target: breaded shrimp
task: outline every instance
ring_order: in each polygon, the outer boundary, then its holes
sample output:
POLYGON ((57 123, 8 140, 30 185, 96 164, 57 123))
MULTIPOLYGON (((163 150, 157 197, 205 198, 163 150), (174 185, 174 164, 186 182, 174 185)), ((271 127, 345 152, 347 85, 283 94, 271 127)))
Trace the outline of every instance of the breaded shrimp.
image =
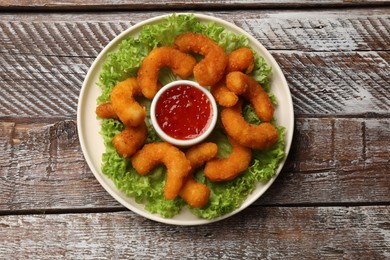
POLYGON ((235 72, 231 72, 226 75, 226 85, 227 89, 231 91, 237 95, 242 95, 247 91, 248 87, 245 77, 241 76, 246 74, 236 71, 235 72))
POLYGON ((235 93, 229 90, 226 86, 225 82, 223 80, 221 81, 215 85, 211 86, 211 87, 210 91, 217 102, 220 105, 224 107, 229 107, 234 106, 237 102, 239 98, 238 97, 235 93))
POLYGON ((246 122, 242 114, 242 103, 240 100, 235 106, 228 108, 224 108, 221 113, 221 121, 226 132, 229 136, 242 145, 250 148, 257 149, 265 149, 270 147, 277 141, 278 137, 278 133, 275 127, 271 123, 265 122, 259 124, 261 125, 254 125, 246 122))
POLYGON ((157 142, 144 145, 142 149, 136 152, 131 158, 131 163, 137 172, 142 175, 146 175, 151 170, 159 164, 164 164, 167 169, 167 179, 164 188, 164 197, 169 200, 173 200, 179 193, 191 169, 191 165, 184 153, 176 147, 168 143, 164 142, 158 143, 157 142))
POLYGON ((197 208, 201 208, 208 202, 210 194, 210 190, 205 184, 197 182, 192 175, 195 169, 201 167, 204 163, 213 158, 217 155, 218 148, 216 144, 212 143, 202 143, 200 144, 189 148, 185 154, 191 165, 191 174, 187 178, 184 185, 179 194, 181 198, 187 202, 190 205, 197 208))
POLYGON ((119 119, 112 106, 110 102, 106 102, 108 103, 104 103, 98 106, 97 105, 96 112, 97 116, 101 118, 106 118, 119 119))
POLYGON ((134 96, 137 96, 141 94, 141 90, 138 85, 136 78, 130 78, 118 83, 113 89, 110 96, 111 105, 122 123, 126 126, 137 126, 141 124, 144 120, 146 116, 146 112, 144 108, 134 99, 134 96))
POLYGON ((139 126, 135 127, 128 126, 121 132, 115 135, 112 142, 117 151, 119 155, 125 158, 133 155, 137 150, 141 148, 145 141, 147 136, 147 127, 144 121, 139 126))
POLYGON ((229 141, 232 146, 232 151, 228 158, 216 158, 211 160, 207 162, 204 169, 204 173, 207 178, 211 181, 215 182, 231 180, 235 178, 241 174, 244 170, 248 168, 252 156, 251 149, 243 146, 230 137, 229 141))
POLYGON ((187 178, 185 183, 179 194, 180 197, 189 205, 196 208, 201 208, 206 205, 209 199, 210 194, 210 190, 205 184, 201 183, 198 182, 191 177, 192 178, 187 178))
POLYGON ((228 89, 238 94, 242 93, 245 98, 249 100, 254 108, 256 115, 262 120, 267 122, 271 120, 273 116, 274 112, 274 108, 270 99, 268 95, 257 81, 251 77, 241 72, 236 71, 231 73, 227 74, 226 79, 226 85, 228 89))
POLYGON ((204 59, 195 66, 193 71, 195 79, 201 86, 212 86, 219 82, 224 75, 226 67, 228 63, 228 57, 223 48, 210 38, 205 35, 189 32, 177 36, 174 42, 174 47, 184 52, 193 52, 204 56, 204 59))
POLYGON ((144 59, 138 72, 137 79, 140 86, 142 90, 143 95, 147 98, 152 99, 155 95, 159 89, 158 82, 158 78, 159 72, 162 67, 169 67, 175 75, 177 75, 183 79, 187 78, 193 74, 193 69, 196 63, 196 59, 192 56, 171 47, 164 46, 153 49, 144 59))
POLYGON ((217 155, 218 149, 217 145, 215 143, 209 142, 206 142, 193 146, 187 150, 185 154, 187 159, 190 161, 192 172, 197 168, 201 167, 205 162, 211 159, 217 155))
POLYGON ((248 48, 246 47, 242 47, 237 49, 230 53, 229 58, 229 62, 227 68, 227 72, 237 71, 241 71, 247 74, 251 73, 254 67, 254 55, 252 51, 248 48))

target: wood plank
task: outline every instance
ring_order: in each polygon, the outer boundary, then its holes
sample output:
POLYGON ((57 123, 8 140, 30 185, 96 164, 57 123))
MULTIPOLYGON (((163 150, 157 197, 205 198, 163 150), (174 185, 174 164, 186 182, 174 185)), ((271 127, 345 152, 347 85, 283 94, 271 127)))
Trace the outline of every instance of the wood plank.
POLYGON ((206 9, 208 10, 230 8, 266 8, 307 7, 328 7, 361 6, 371 6, 386 5, 390 2, 383 0, 356 0, 352 1, 334 0, 323 0, 319 1, 301 0, 297 1, 285 0, 262 0, 258 1, 242 0, 231 1, 213 0, 199 0, 185 1, 167 0, 155 2, 150 0, 146 1, 137 0, 129 1, 122 1, 118 0, 112 1, 91 0, 87 1, 74 0, 60 1, 50 1, 35 0, 31 1, 23 0, 0 0, 0 7, 6 10, 78 10, 154 10, 159 9, 163 10, 180 8, 181 9, 206 9))
POLYGON ((1 148, 0 157, 0 178, 2 195, 0 199, 1 210, 27 210, 44 211, 48 209, 112 206, 120 205, 105 192, 92 174, 84 160, 78 138, 76 125, 75 121, 61 121, 53 124, 28 124, 0 123, 1 148))
POLYGON ((46 56, 24 55, 14 55, 0 54, 1 65, 0 66, 0 80, 3 93, 0 98, 0 110, 1 117, 8 118, 25 118, 29 119, 33 118, 61 118, 68 119, 76 117, 78 97, 86 74, 93 61, 93 58, 67 57, 46 56))
POLYGON ((214 224, 192 227, 173 226, 152 222, 129 212, 124 212, 89 214, 23 215, 0 216, 0 235, 3 239, 0 243, 0 253, 3 257, 20 259, 31 258, 62 258, 73 259, 90 258, 95 259, 116 258, 143 258, 231 259, 254 259, 283 258, 300 259, 304 258, 315 259, 319 258, 334 259, 386 259, 390 257, 390 237, 389 206, 373 206, 371 207, 321 207, 317 208, 307 207, 298 208, 290 207, 260 207, 247 209, 237 215, 214 224))
POLYGON ((352 11, 344 14, 339 11, 331 11, 317 12, 313 11, 303 12, 291 12, 271 14, 260 17, 251 13, 244 19, 234 18, 234 23, 252 35, 268 49, 271 50, 277 49, 310 51, 373 50, 388 50, 387 43, 389 39, 389 17, 375 12, 363 14, 358 11, 352 11))
POLYGON ((344 52, 340 53, 334 52, 306 52, 302 53, 298 52, 272 52, 279 65, 284 73, 291 91, 295 111, 296 115, 301 116, 305 115, 309 116, 318 115, 330 116, 347 115, 362 115, 370 117, 370 114, 388 115, 390 111, 390 70, 390 56, 388 52, 344 52))
MULTIPOLYGON (((390 7, 364 9, 366 8, 327 9, 319 11, 313 10, 243 10, 239 12, 230 11, 220 12, 209 12, 201 11, 196 13, 214 16, 235 24, 252 35, 270 50, 330 51, 363 51, 380 50, 387 51, 390 38, 390 20, 389 13, 390 7)), ((4 36, 0 39, 5 48, 0 52, 41 54, 67 56, 71 55, 82 56, 89 55, 95 57, 107 43, 122 31, 148 18, 173 13, 157 11, 153 12, 86 13, 0 13, 0 30, 4 36)))
POLYGON ((339 203, 355 203, 386 202, 390 197, 389 172, 390 154, 390 122, 388 118, 380 119, 356 119, 340 118, 304 119, 298 118, 296 122, 294 138, 289 158, 281 174, 276 181, 266 193, 257 203, 268 204, 291 204, 300 203, 304 204, 339 203))
MULTIPOLYGON (((353 203, 357 204, 390 203, 390 174, 389 170, 390 150, 390 122, 387 118, 381 119, 349 118, 297 118, 291 153, 281 174, 273 185, 256 204, 261 205, 289 204, 294 205, 321 204, 319 205, 353 203)), ((0 123, 0 189, 2 193, 0 200, 0 212, 18 211, 51 211, 121 207, 99 184, 85 163, 79 143, 75 121, 67 120, 51 124, 30 124, 7 122, 0 123)))
POLYGON ((8 22, 15 21, 32 23, 33 22, 62 22, 66 21, 73 22, 95 22, 132 23, 137 23, 153 17, 175 13, 192 13, 203 14, 220 18, 233 23, 236 21, 244 21, 243 17, 247 17, 249 20, 274 19, 282 21, 285 15, 285 19, 321 19, 326 20, 326 15, 331 19, 341 18, 348 19, 356 19, 360 16, 364 18, 368 16, 373 17, 384 16, 388 14, 388 10, 390 6, 376 7, 374 6, 369 8, 361 8, 357 7, 353 8, 321 8, 317 9, 313 8, 286 8, 280 9, 276 8, 268 9, 243 9, 238 12, 233 10, 217 10, 213 11, 201 10, 164 10, 149 10, 144 12, 140 11, 124 10, 121 12, 104 12, 100 11, 80 12, 49 12, 14 12, 10 11, 4 12, 0 12, 1 22, 8 22))
MULTIPOLYGON (((284 71, 292 92, 296 114, 314 116, 348 115, 369 117, 375 114, 388 115, 390 108, 389 95, 385 95, 390 91, 390 56, 386 50, 390 37, 389 29, 390 25, 389 15, 382 13, 372 16, 363 16, 355 10, 341 19, 340 13, 314 12, 306 12, 304 16, 301 12, 269 14, 259 18, 256 12, 249 12, 246 19, 232 15, 230 19, 260 40, 272 53, 284 71), (348 30, 347 40, 343 35, 348 30)), ((3 36, 0 40, 0 45, 5 46, 0 51, 0 81, 6 94, 0 97, 0 117, 7 118, 19 117, 58 118, 70 119, 75 116, 78 94, 85 76, 94 59, 107 43, 126 28, 145 17, 145 13, 131 18, 135 21, 122 22, 116 21, 98 22, 94 21, 84 22, 78 21, 74 16, 53 14, 38 22, 24 21, 0 21, 0 30, 3 36), (76 22, 69 20, 75 18, 76 22)), ((36 15, 25 15, 23 19, 32 19, 36 15)), ((115 17, 100 15, 105 19, 115 17)), ((5 15, 8 19, 13 16, 5 15)))

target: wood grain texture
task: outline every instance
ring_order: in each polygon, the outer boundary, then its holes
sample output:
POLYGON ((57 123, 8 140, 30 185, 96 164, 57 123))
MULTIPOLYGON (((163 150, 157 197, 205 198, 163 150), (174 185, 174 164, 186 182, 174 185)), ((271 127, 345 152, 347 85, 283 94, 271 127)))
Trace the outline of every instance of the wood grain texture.
POLYGON ((74 121, 61 121, 53 124, 28 124, 0 123, 1 156, 0 163, 0 189, 3 195, 0 199, 1 211, 8 210, 29 210, 44 211, 65 208, 82 208, 107 206, 109 207, 118 205, 102 188, 93 175, 85 162, 79 143, 76 125, 74 121))
POLYGON ((383 116, 389 116, 390 108, 390 65, 390 55, 386 52, 381 53, 375 52, 346 52, 338 53, 334 52, 312 53, 299 53, 295 52, 281 53, 274 52, 272 53, 284 72, 291 91, 294 105, 294 110, 297 116, 330 115, 369 116, 372 114, 379 114, 383 116))
POLYGON ((273 185, 258 202, 262 203, 293 204, 299 203, 306 204, 332 204, 345 204, 350 203, 363 204, 372 201, 387 203, 390 193, 389 177, 390 169, 390 144, 389 140, 390 134, 390 122, 387 118, 377 119, 322 118, 320 119, 296 119, 295 133, 292 146, 288 160, 282 173, 273 185))
POLYGON ((369 6, 388 5, 390 1, 380 0, 316 0, 318 1, 304 0, 295 1, 289 0, 262 0, 258 1, 246 0, 194 0, 190 1, 176 0, 153 1, 149 0, 144 1, 140 0, 125 1, 121 0, 110 1, 104 0, 96 0, 82 1, 78 0, 56 1, 51 0, 47 1, 37 0, 0 0, 0 7, 6 10, 69 10, 119 10, 154 10, 158 9, 162 10, 171 9, 204 9, 208 10, 217 9, 246 8, 263 8, 312 7, 332 7, 355 6, 369 6))
POLYGON ((265 1, 197 1, 80 1, 0 0, 0 161, 0 258, 11 259, 175 259, 179 258, 196 259, 343 259, 390 259, 390 96, 389 75, 390 9, 388 1, 345 1, 341 0, 299 1, 281 0, 265 1), (221 18, 237 25, 251 34, 270 51, 282 68, 292 93, 296 118, 292 148, 283 171, 268 191, 252 205, 237 215, 215 224, 193 227, 176 227, 153 222, 126 210, 107 193, 92 174, 83 157, 77 134, 76 115, 78 94, 87 71, 101 50, 117 35, 134 24, 154 16, 180 11, 193 11, 221 18), (25 13, 12 10, 30 11, 25 13))
MULTIPOLYGON (((390 7, 370 8, 369 12, 365 9, 331 9, 323 11, 279 10, 251 10, 211 12, 200 11, 195 13, 208 15, 223 19, 236 25, 246 31, 253 36, 269 50, 331 51, 387 51, 390 37, 389 29, 390 25, 389 16, 390 7)), ((95 57, 105 45, 119 33, 133 25, 149 18, 174 13, 171 11, 153 11, 148 13, 138 12, 100 13, 49 13, 45 14, 39 13, 28 14, 18 13, 0 13, 1 20, 0 27, 4 38, 1 43, 6 47, 0 52, 18 53, 21 48, 28 53, 31 53, 31 44, 37 48, 37 54, 43 53, 57 55, 89 55, 95 57), (28 34, 31 39, 23 37, 28 34)))
POLYGON ((87 214, 36 215, 0 216, 0 235, 3 239, 0 254, 6 258, 30 258, 51 259, 55 258, 78 259, 141 259, 175 259, 179 258, 194 259, 272 259, 280 258, 297 259, 341 259, 387 259, 390 255, 390 224, 388 216, 390 212, 390 206, 375 206, 371 207, 320 207, 316 208, 306 207, 295 208, 287 207, 276 208, 272 207, 250 208, 230 218, 215 224, 193 227, 170 226, 149 221, 130 212, 87 214))
MULTIPOLYGON (((290 155, 282 172, 273 185, 256 204, 261 205, 274 205, 279 204, 300 205, 314 204, 321 205, 354 203, 352 204, 390 203, 390 123, 388 119, 308 118, 301 118, 296 121, 295 135, 290 155)), ((85 163, 79 144, 75 122, 66 120, 51 124, 0 123, 0 189, 2 193, 0 200, 0 212, 13 211, 69 211, 81 209, 95 209, 107 207, 121 207, 99 184, 85 163)))
MULTIPOLYGON (((344 16, 334 12, 310 12, 304 15, 300 12, 279 12, 262 16, 250 11, 243 15, 220 13, 221 18, 227 18, 254 36, 270 50, 285 74, 292 93, 296 116, 338 116, 342 115, 370 117, 374 114, 388 116, 390 109, 390 96, 385 94, 390 91, 390 57, 386 50, 390 37, 390 17, 384 10, 375 10, 376 15, 372 16, 362 15, 361 10, 352 10, 344 16)), ((21 117, 28 118, 54 118, 73 119, 76 113, 78 94, 88 69, 98 54, 116 35, 137 22, 146 18, 145 14, 137 16, 120 15, 112 18, 117 21, 81 21, 92 17, 97 20, 99 16, 77 17, 61 14, 46 17, 44 21, 34 22, 29 20, 32 16, 24 15, 25 21, 10 21, 8 15, 4 15, 5 21, 0 22, 0 31, 3 36, 0 40, 0 45, 5 46, 0 51, 0 80, 5 93, 0 99, 0 117, 5 118, 21 117), (124 17, 129 18, 126 22, 122 22, 124 17)), ((103 20, 109 20, 108 16, 102 15, 103 20)))

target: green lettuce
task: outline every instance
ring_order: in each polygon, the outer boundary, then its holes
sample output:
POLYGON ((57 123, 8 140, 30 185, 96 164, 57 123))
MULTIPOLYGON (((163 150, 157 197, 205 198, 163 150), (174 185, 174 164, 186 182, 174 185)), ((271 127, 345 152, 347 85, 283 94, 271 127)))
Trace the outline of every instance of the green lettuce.
MULTIPOLYGON (((137 38, 130 37, 122 41, 116 51, 109 53, 99 76, 98 85, 101 89, 101 94, 97 100, 97 104, 108 102, 113 86, 128 77, 135 77, 142 61, 152 49, 161 46, 171 46, 176 36, 182 33, 190 31, 205 34, 220 44, 228 54, 235 49, 245 46, 249 47, 248 39, 242 35, 237 35, 226 31, 223 27, 213 23, 204 24, 198 21, 194 15, 178 15, 174 14, 165 18, 164 22, 144 26, 137 38)), ((112 144, 113 136, 123 130, 124 126, 118 121, 113 119, 101 119, 101 132, 106 149, 102 157, 102 172, 112 179, 116 186, 127 195, 133 197, 137 203, 143 203, 148 211, 170 218, 179 213, 186 204, 180 197, 173 200, 166 200, 163 196, 163 189, 165 184, 166 170, 165 166, 159 166, 146 176, 142 176, 136 173, 129 160, 119 156, 112 144)), ((212 183, 205 177, 201 169, 194 174, 195 179, 209 186, 211 190, 210 200, 203 209, 190 208, 194 215, 208 219, 215 218, 231 212, 239 207, 247 197, 255 188, 257 182, 265 182, 273 177, 279 164, 284 157, 284 128, 278 126, 279 140, 273 147, 265 151, 253 151, 253 158, 249 168, 237 178, 231 181, 216 183, 212 183)), ((255 68, 251 75, 256 79, 271 96, 269 86, 272 69, 261 56, 255 55, 255 68)), ((216 128, 208 140, 218 144, 218 157, 228 157, 232 149, 219 121, 216 128)), ((254 124, 261 123, 249 104, 244 107, 243 113, 247 121, 254 124)), ((159 81, 165 84, 176 79, 169 69, 164 69, 159 75, 159 81)), ((161 141, 147 118, 148 134, 146 143, 161 141)), ((151 100, 141 99, 137 100, 146 107, 148 118, 151 100)))

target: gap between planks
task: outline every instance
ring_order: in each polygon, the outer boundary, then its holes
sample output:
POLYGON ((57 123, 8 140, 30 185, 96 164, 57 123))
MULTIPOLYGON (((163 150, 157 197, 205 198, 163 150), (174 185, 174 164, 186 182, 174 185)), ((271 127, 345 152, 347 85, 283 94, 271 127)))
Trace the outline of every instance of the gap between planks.
MULTIPOLYGON (((119 206, 117 207, 81 208, 57 209, 45 209, 23 210, 4 210, 0 211, 0 216, 21 215, 55 215, 78 214, 88 214, 105 213, 128 212, 132 212, 132 211, 124 207, 119 206)), ((309 208, 333 208, 366 207, 390 206, 390 202, 362 202, 330 203, 308 203, 286 204, 278 204, 256 205, 256 201, 255 203, 249 206, 248 208, 309 208)))

